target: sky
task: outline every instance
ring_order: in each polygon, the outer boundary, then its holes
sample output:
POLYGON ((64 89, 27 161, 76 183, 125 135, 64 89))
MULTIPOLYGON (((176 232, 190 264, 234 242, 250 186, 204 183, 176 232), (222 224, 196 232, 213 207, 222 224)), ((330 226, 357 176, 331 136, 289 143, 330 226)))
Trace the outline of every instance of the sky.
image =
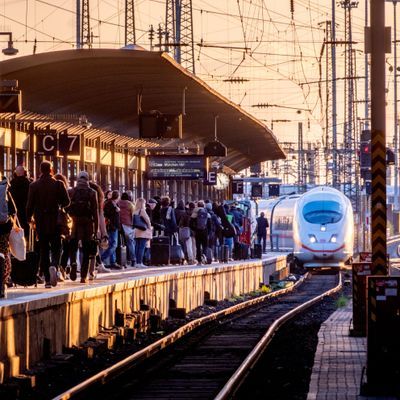
MULTIPOLYGON (((193 12, 196 74, 211 86, 261 120, 272 129, 281 142, 297 140, 298 123, 302 121, 305 140, 314 143, 323 143, 326 108, 325 95, 325 51, 321 59, 321 51, 325 34, 326 20, 331 21, 331 0, 193 0, 193 12)), ((0 26, 3 32, 12 31, 15 48, 19 49, 19 56, 32 54, 36 43, 36 53, 75 48, 76 0, 0 0, 0 26)), ((90 0, 90 12, 94 48, 118 48, 124 46, 124 10, 125 0, 90 0)), ((359 126, 364 122, 364 53, 363 34, 365 22, 365 0, 352 10, 352 26, 355 55, 356 108, 359 126)), ((137 44, 149 49, 148 29, 151 24, 156 28, 165 22, 165 0, 135 0, 137 44)), ((337 55, 338 99, 338 142, 343 141, 344 79, 344 46, 338 45, 336 49, 337 55)), ((393 73, 387 69, 387 135, 389 143, 393 134, 393 73)), ((344 10, 339 4, 335 7, 337 40, 344 40, 344 10)), ((392 26, 393 4, 386 3, 387 26, 392 26)), ((387 54, 387 66, 393 65, 393 54, 387 54)), ((0 35, 0 41, 6 41, 7 37, 0 35)), ((0 60, 7 58, 1 54, 0 60)))

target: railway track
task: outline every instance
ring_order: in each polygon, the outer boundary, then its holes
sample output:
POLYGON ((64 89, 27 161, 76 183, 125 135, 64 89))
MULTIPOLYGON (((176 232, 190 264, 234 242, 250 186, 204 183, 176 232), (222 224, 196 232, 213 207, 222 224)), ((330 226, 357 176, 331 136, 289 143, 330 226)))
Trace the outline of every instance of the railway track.
POLYGON ((166 338, 140 351, 139 354, 133 355, 82 383, 66 391, 55 399, 62 400, 74 397, 81 398, 134 399, 228 399, 244 378, 248 370, 254 365, 277 330, 284 322, 326 296, 340 289, 341 283, 339 274, 311 274, 292 291, 284 290, 278 298, 275 293, 267 296, 263 299, 254 299, 192 322, 181 328, 182 332, 175 332, 176 339, 191 330, 190 334, 160 352, 165 347, 174 340, 166 338), (142 361, 151 353, 158 354, 142 361))

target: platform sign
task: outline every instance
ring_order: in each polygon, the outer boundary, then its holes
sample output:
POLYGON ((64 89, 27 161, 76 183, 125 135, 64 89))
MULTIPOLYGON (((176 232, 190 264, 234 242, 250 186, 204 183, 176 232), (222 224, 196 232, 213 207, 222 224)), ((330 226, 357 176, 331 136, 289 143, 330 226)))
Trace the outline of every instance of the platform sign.
POLYGON ((58 143, 57 130, 45 130, 41 131, 35 131, 36 135, 36 152, 41 155, 50 156, 57 156, 58 147, 58 143))
POLYGON ((212 186, 217 184, 217 170, 213 169, 207 172, 207 177, 208 178, 204 179, 203 184, 206 185, 212 186))
POLYGON ((367 276, 371 274, 371 262, 367 262, 353 262, 352 265, 353 287, 353 328, 350 332, 352 336, 366 337, 366 325, 367 303, 367 276))
POLYGON ((244 192, 244 186, 243 179, 233 179, 232 182, 232 194, 243 194, 244 192))
POLYGON ((378 276, 376 275, 367 277, 368 298, 367 311, 367 377, 366 392, 370 394, 393 395, 398 394, 400 390, 400 281, 400 277, 378 276))
POLYGON ((158 180, 181 179, 189 180, 204 179, 207 177, 207 161, 204 156, 192 155, 155 155, 146 157, 146 177, 150 180, 158 180))
POLYGON ((263 194, 262 185, 260 184, 253 183, 251 187, 251 197, 256 198, 262 198, 263 194))
POLYGON ((81 142, 81 136, 79 135, 74 135, 66 133, 60 133, 59 136, 59 150, 60 154, 67 155, 76 156, 80 156, 81 142))

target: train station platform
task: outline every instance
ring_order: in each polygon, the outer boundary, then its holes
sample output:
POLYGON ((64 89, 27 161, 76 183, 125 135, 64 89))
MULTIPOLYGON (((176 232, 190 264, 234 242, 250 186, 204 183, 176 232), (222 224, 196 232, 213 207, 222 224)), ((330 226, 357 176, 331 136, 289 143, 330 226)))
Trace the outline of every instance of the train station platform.
POLYGON ((370 399, 391 400, 395 400, 397 397, 373 397, 360 395, 360 387, 362 376, 362 372, 367 360, 367 350, 366 337, 349 337, 349 330, 351 326, 352 314, 352 303, 350 302, 347 306, 336 311, 321 325, 318 335, 318 345, 314 360, 314 364, 312 372, 307 400, 365 400, 370 399))
POLYGON ((145 304, 157 311, 163 320, 168 316, 170 300, 174 300, 176 307, 183 308, 188 312, 203 304, 205 292, 209 293, 211 299, 220 300, 258 289, 261 282, 268 283, 273 276, 279 279, 287 275, 288 271, 285 253, 269 253, 260 260, 237 261, 199 266, 195 265, 137 268, 130 268, 116 272, 101 274, 90 284, 67 281, 51 289, 44 289, 43 284, 36 288, 17 288, 8 290, 6 299, 0 301, 0 383, 27 370, 43 358, 44 350, 53 354, 61 353, 64 347, 77 346, 92 336, 97 335, 101 327, 110 327, 114 325, 115 311, 119 309, 124 312, 130 313, 140 310, 140 305, 145 304))

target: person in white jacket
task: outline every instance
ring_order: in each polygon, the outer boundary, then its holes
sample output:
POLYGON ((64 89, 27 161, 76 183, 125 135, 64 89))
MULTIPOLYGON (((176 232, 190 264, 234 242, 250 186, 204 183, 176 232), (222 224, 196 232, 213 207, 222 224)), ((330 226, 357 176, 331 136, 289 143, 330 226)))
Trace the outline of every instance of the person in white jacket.
POLYGON ((146 230, 141 230, 136 228, 134 236, 135 238, 135 249, 136 267, 143 268, 143 259, 145 250, 148 243, 152 238, 152 228, 151 224, 150 219, 146 211, 146 201, 142 198, 137 198, 135 206, 134 215, 139 215, 146 225, 146 230))

